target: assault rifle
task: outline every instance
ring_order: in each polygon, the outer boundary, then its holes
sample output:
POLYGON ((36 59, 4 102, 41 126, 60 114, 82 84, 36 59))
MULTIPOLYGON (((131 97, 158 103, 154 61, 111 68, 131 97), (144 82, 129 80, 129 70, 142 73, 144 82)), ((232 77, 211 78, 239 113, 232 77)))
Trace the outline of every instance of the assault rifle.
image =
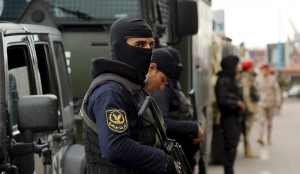
POLYGON ((162 117, 163 119, 163 117, 157 105, 153 99, 149 96, 147 96, 144 101, 138 113, 139 116, 143 119, 151 123, 151 121, 147 120, 143 115, 148 108, 149 108, 155 120, 155 125, 152 124, 154 127, 156 131, 162 147, 165 152, 170 155, 180 164, 177 168, 175 164, 177 173, 180 174, 192 174, 192 171, 190 167, 188 162, 181 145, 174 140, 172 139, 167 138, 167 136, 164 129, 162 124, 163 122, 162 117))
MULTIPOLYGON (((199 151, 200 149, 200 157, 198 167, 199 165, 199 173, 204 174, 206 174, 206 167, 204 159, 205 153, 204 145, 202 142, 200 145, 199 151)), ((190 99, 193 109, 193 118, 198 121, 199 121, 197 111, 196 100, 195 93, 194 89, 193 89, 189 91, 189 95, 190 99)), ((205 110, 204 111, 205 113, 205 110)))

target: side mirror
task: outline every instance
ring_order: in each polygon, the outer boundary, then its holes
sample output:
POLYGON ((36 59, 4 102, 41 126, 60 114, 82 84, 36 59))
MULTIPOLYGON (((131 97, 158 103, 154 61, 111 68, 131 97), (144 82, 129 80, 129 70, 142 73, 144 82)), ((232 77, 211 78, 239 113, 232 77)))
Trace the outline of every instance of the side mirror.
POLYGON ((198 30, 198 11, 197 2, 194 0, 178 0, 177 5, 177 14, 178 18, 176 24, 177 22, 177 27, 176 25, 177 31, 177 35, 180 36, 192 35, 197 34, 198 30))
POLYGON ((27 130, 31 131, 33 133, 43 133, 57 130, 58 128, 58 104, 57 97, 54 95, 32 95, 30 96, 24 96, 19 99, 18 106, 18 128, 21 132, 27 130))

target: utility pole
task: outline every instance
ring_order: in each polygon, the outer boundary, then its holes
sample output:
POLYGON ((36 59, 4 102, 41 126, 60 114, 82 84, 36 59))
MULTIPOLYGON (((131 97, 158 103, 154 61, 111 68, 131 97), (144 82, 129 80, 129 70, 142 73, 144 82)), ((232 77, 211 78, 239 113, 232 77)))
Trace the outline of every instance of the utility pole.
POLYGON ((279 3, 278 16, 278 36, 277 51, 277 62, 276 66, 277 68, 281 68, 282 66, 282 50, 281 35, 281 6, 280 8, 281 3, 279 3))

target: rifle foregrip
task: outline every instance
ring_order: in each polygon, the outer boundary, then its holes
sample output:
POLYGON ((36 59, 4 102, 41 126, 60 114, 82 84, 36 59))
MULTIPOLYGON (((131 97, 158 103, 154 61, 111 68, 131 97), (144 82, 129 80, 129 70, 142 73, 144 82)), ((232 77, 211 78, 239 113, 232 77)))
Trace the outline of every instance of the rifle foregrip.
POLYGON ((192 171, 185 155, 181 145, 174 140, 170 139, 169 138, 165 144, 167 148, 167 153, 169 153, 176 161, 180 162, 181 170, 180 174, 192 174, 192 171))

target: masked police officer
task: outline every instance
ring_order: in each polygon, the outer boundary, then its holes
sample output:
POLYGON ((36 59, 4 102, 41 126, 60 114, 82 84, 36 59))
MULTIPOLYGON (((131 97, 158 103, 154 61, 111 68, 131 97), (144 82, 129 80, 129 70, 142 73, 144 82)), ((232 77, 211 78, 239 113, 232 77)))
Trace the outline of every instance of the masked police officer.
POLYGON ((148 92, 150 93, 154 91, 156 91, 163 90, 169 79, 173 77, 175 69, 175 61, 172 56, 166 49, 162 48, 158 48, 153 50, 153 52, 150 65, 148 70, 147 77, 147 82, 144 89, 148 92))
MULTIPOLYGON (((176 173, 178 166, 172 157, 168 155, 162 150, 155 148, 155 130, 151 124, 138 116, 139 109, 147 94, 143 89, 145 81, 145 76, 148 70, 151 58, 154 40, 151 29, 146 22, 140 19, 125 17, 114 22, 111 28, 110 35, 110 39, 112 50, 112 60, 101 58, 92 60, 92 74, 94 79, 88 91, 81 111, 83 112, 84 141, 87 160, 87 174, 104 173, 108 174, 125 173, 176 173), (93 127, 91 122, 96 123, 93 127)), ((154 121, 152 114, 148 112, 146 120, 154 121)))
MULTIPOLYGON (((193 169, 196 163, 194 158, 195 154, 199 148, 199 143, 202 141, 203 133, 199 123, 193 117, 192 109, 192 105, 183 93, 180 86, 179 81, 180 76, 182 69, 181 59, 178 51, 171 47, 167 47, 161 48, 169 52, 172 56, 175 63, 175 71, 173 76, 168 81, 165 88, 159 91, 155 91, 151 94, 160 108, 161 110, 167 125, 167 133, 168 137, 174 139, 181 144, 190 166, 193 169)), ((163 65, 168 66, 166 61, 163 65)))
POLYGON ((241 131, 240 112, 244 112, 246 108, 242 99, 239 89, 238 81, 236 79, 236 74, 240 71, 239 60, 238 56, 232 55, 227 55, 221 60, 221 64, 222 70, 218 73, 218 77, 217 82, 215 87, 215 91, 217 103, 218 108, 221 114, 221 126, 223 130, 224 146, 223 150, 224 150, 223 160, 224 172, 226 174, 234 174, 234 162, 236 157, 237 147, 241 131))

